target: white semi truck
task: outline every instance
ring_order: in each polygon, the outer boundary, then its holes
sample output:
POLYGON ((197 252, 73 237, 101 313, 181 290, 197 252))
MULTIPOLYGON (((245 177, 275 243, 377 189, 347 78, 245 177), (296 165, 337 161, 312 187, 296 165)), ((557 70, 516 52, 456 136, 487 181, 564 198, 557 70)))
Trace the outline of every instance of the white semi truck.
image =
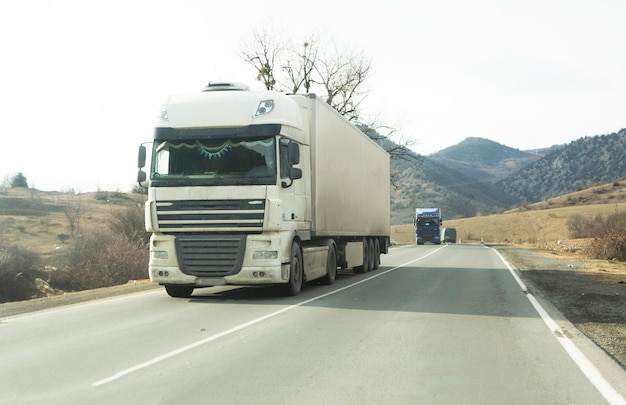
POLYGON ((147 153, 143 144, 139 149, 139 182, 149 187, 145 211, 146 229, 152 233, 150 243, 149 276, 152 281, 163 285, 171 297, 189 297, 195 288, 224 285, 278 285, 286 295, 298 295, 304 282, 320 279, 327 284, 334 283, 338 268, 353 268, 355 272, 362 273, 379 268, 381 254, 388 252, 390 229, 390 158, 386 151, 315 95, 289 95, 268 91, 250 91, 246 86, 226 83, 211 84, 198 93, 170 96, 162 108, 153 138, 149 174, 143 171, 147 153))

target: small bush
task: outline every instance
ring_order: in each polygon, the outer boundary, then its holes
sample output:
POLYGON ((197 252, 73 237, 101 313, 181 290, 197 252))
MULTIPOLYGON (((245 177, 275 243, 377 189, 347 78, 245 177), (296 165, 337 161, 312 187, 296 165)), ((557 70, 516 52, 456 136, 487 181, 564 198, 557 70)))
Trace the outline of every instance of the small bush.
POLYGON ((31 281, 36 277, 42 276, 35 267, 39 262, 39 255, 28 249, 14 244, 9 246, 0 246, 0 302, 27 300, 38 294, 31 281))
POLYGON ((133 193, 147 195, 148 193, 148 187, 137 184, 133 187, 132 192, 133 193))
POLYGON ((63 282, 68 284, 66 288, 76 291, 124 284, 131 280, 143 279, 147 278, 148 252, 145 246, 136 242, 130 242, 109 233, 96 233, 83 238, 77 242, 71 252, 70 274, 59 273, 59 281, 66 277, 63 282))
POLYGON ((86 261, 80 264, 80 268, 76 269, 73 279, 79 289, 89 289, 107 287, 116 285, 125 284, 131 280, 143 279, 147 278, 147 253, 146 249, 136 244, 130 244, 125 242, 117 241, 104 246, 96 252, 86 261))
POLYGON ((594 259, 613 260, 626 261, 626 213, 621 213, 617 212, 609 215, 599 228, 598 226, 592 235, 593 239, 587 248, 586 253, 590 258, 594 259))
POLYGON ((593 217, 586 217, 579 214, 574 214, 568 219, 566 224, 568 229, 569 236, 572 238, 591 238, 601 234, 603 229, 605 228, 606 220, 599 214, 593 217))
POLYGON ((150 234, 145 229, 145 217, 143 205, 138 204, 134 206, 119 210, 114 212, 108 225, 110 230, 116 235, 123 238, 129 242, 142 244, 146 246, 149 244, 150 234))
POLYGON ((91 256, 108 244, 114 241, 115 237, 107 232, 98 231, 75 238, 74 243, 69 252, 69 266, 72 268, 78 268, 81 264, 89 261, 91 256))
POLYGON ((99 201, 105 201, 109 200, 109 196, 108 192, 104 191, 97 191, 95 195, 95 199, 99 201))

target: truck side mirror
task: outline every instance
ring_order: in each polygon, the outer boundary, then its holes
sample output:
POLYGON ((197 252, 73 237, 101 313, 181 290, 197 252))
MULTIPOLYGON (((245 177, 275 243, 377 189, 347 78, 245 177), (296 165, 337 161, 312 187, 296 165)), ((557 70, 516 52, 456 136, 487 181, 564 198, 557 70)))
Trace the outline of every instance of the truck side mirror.
POLYGON ((140 185, 145 182, 147 177, 145 172, 143 170, 139 170, 138 174, 137 175, 137 181, 140 185))
MULTIPOLYGON (((288 147, 288 161, 290 165, 295 165, 300 163, 300 151, 299 146, 297 143, 293 142, 289 142, 288 147)), ((301 177, 296 177, 299 178, 301 177)))
MULTIPOLYGON (((138 168, 142 168, 145 166, 146 162, 146 149, 144 145, 140 145, 138 153, 138 168)), ((145 174, 144 172, 144 176, 145 178, 145 174)))
POLYGON ((292 179, 293 180, 302 178, 302 170, 299 168, 295 168, 291 167, 290 170, 289 175, 290 179, 292 179))

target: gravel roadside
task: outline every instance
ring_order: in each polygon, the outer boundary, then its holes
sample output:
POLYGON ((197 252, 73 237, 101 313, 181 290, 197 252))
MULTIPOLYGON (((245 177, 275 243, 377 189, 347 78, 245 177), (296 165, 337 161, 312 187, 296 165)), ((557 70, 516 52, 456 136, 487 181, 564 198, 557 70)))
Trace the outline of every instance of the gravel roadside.
POLYGON ((106 298, 153 289, 160 288, 158 284, 153 283, 148 280, 139 280, 126 284, 112 287, 66 293, 42 298, 38 298, 25 301, 6 302, 0 304, 0 318, 12 316, 64 306, 93 300, 106 298))
POLYGON ((507 260, 519 270, 524 281, 535 296, 539 296, 550 302, 573 325, 620 364, 626 370, 626 265, 622 263, 586 260, 579 255, 561 252, 510 246, 492 246, 502 253, 507 260))

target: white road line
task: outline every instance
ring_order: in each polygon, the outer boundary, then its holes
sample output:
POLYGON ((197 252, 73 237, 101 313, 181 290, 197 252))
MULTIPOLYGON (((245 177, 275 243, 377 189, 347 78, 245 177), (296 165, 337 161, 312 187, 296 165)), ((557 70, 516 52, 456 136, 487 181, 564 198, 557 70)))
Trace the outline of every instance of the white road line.
POLYGON ((525 293, 528 299, 548 327, 568 354, 587 378, 610 404, 619 405, 617 404, 626 405, 626 399, 611 386, 597 369, 571 340, 565 335, 561 329, 545 310, 532 294, 528 291, 527 287, 519 277, 513 268, 497 249, 489 248, 495 252, 507 267, 509 271, 525 293))
POLYGON ((390 269, 383 272, 378 272, 365 279, 361 280, 349 285, 301 302, 284 308, 227 330, 161 355, 142 363, 120 371, 109 377, 102 379, 91 384, 92 387, 104 385, 119 379, 127 375, 181 354, 198 347, 256 324, 296 308, 326 297, 340 292, 361 284, 411 264, 427 257, 445 247, 445 245, 425 255, 396 267, 390 269))

